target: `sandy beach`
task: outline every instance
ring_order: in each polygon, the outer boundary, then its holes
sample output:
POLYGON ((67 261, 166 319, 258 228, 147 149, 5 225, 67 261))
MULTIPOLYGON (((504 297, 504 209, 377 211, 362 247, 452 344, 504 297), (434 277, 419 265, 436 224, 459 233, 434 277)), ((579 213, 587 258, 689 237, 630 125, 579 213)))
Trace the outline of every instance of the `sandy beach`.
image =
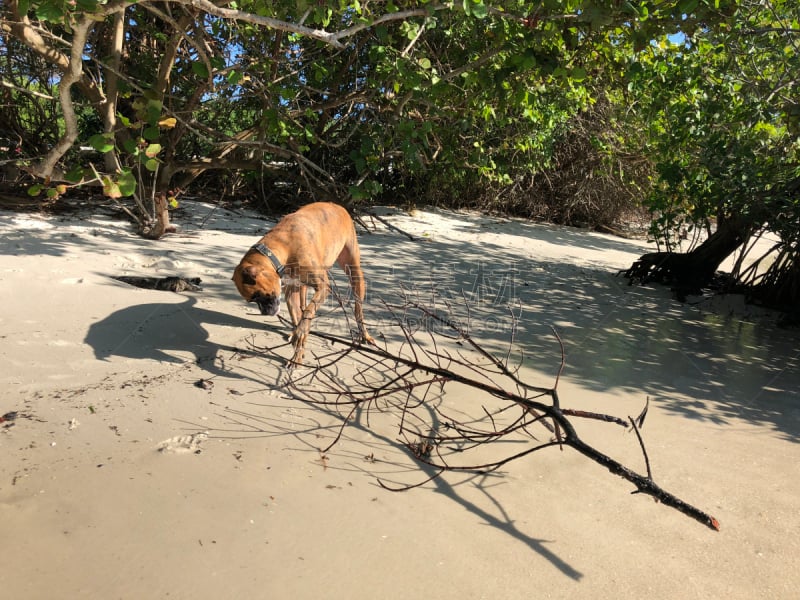
MULTIPOLYGON (((0 341, 2 396, 0 403, 0 541, 4 564, 0 596, 11 599, 436 598, 459 600, 486 598, 728 598, 796 598, 800 584, 800 439, 800 349, 797 329, 778 329, 774 316, 731 300, 679 304, 664 287, 631 287, 616 273, 654 246, 597 233, 471 213, 380 208, 384 218, 415 240, 366 218, 373 231, 358 230, 368 289, 365 311, 368 327, 387 349, 400 342, 385 304, 409 295, 468 317, 470 333, 485 349, 504 357, 513 332, 513 356, 521 356, 519 377, 534 386, 552 386, 562 357, 553 327, 564 343, 565 367, 557 387, 563 407, 629 417, 651 402, 642 433, 655 479, 664 489, 719 519, 719 533, 632 490, 632 485, 573 451, 550 448, 509 463, 491 474, 452 472, 405 492, 386 491, 378 481, 410 486, 428 477, 397 438, 397 414, 361 415, 342 427, 343 410, 306 403, 285 387, 286 327, 243 302, 229 278, 240 257, 275 221, 258 214, 187 201, 172 215, 178 231, 155 243, 141 238, 110 210, 96 207, 56 215, 0 210, 0 341), (200 277, 203 291, 178 293, 139 289, 111 278, 120 275, 200 277)), ((636 436, 620 427, 588 419, 574 422, 586 441, 640 472, 645 469, 636 436)), ((449 386, 425 399, 450 411, 478 410, 485 400, 478 391, 449 386)), ((348 324, 333 303, 320 313, 315 329, 346 336, 348 324)), ((346 387, 358 361, 337 362, 336 379, 346 387)), ((332 350, 324 340, 311 338, 309 363, 332 350)))

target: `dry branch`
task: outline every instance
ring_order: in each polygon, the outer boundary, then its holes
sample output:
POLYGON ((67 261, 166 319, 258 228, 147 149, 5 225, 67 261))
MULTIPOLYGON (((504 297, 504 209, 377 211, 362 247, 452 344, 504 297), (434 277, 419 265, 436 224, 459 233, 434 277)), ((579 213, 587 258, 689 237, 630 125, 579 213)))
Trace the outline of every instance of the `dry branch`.
MULTIPOLYGON (((418 462, 433 469, 433 475, 415 484, 391 485, 379 479, 380 486, 393 491, 407 490, 424 484, 448 471, 488 472, 549 447, 571 448, 634 485, 634 492, 650 496, 715 530, 720 528, 714 517, 689 504, 660 487, 653 479, 641 429, 650 400, 638 417, 625 419, 610 415, 565 408, 558 401, 558 376, 551 388, 530 385, 520 378, 519 369, 510 367, 508 357, 500 361, 450 318, 418 303, 407 300, 399 305, 383 305, 395 321, 399 335, 395 343, 384 342, 384 347, 368 346, 320 331, 312 331, 311 335, 330 344, 331 349, 318 358, 319 367, 290 371, 286 386, 293 394, 307 402, 338 409, 343 418, 338 434, 324 452, 340 441, 342 433, 357 412, 363 415, 378 412, 398 417, 398 440, 418 462), (636 472, 581 439, 573 423, 573 419, 588 419, 632 429, 636 434, 647 471, 646 475, 636 472), (445 408, 441 393, 434 396, 433 392, 453 384, 465 386, 474 393, 445 408), (410 327, 420 320, 412 317, 424 317, 441 329, 410 327), (355 373, 339 369, 346 357, 355 363, 355 373), (533 431, 545 434, 546 440, 539 441, 533 431), (483 398, 479 407, 472 406, 478 398, 483 398)), ((564 354, 562 345, 562 362, 557 375, 563 370, 564 354)), ((274 351, 278 348, 258 348, 274 351)))

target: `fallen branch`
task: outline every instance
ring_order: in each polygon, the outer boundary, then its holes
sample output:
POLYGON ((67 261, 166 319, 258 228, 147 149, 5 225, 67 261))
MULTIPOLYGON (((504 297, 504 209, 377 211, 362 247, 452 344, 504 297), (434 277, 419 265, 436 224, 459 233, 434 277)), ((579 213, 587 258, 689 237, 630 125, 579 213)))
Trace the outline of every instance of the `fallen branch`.
POLYGON ((552 447, 571 448, 635 486, 633 493, 645 494, 715 530, 721 527, 716 518, 680 499, 654 482, 641 430, 650 400, 636 419, 565 408, 559 402, 557 387, 564 364, 563 344, 554 331, 561 347, 562 361, 554 385, 550 388, 530 385, 520 378, 518 368, 509 367, 508 357, 499 361, 450 318, 413 301, 393 306, 383 305, 395 317, 400 334, 400 343, 382 347, 361 345, 355 341, 314 330, 311 336, 329 343, 332 348, 318 358, 320 365, 309 370, 293 370, 288 374, 287 388, 304 401, 344 410, 342 423, 334 440, 323 452, 340 442, 343 430, 360 410, 368 416, 371 411, 395 415, 399 418, 399 439, 416 461, 433 469, 434 473, 420 483, 393 486, 379 479, 379 484, 387 490, 400 491, 420 486, 450 471, 489 472, 541 450, 552 447), (631 428, 636 434, 647 470, 646 475, 636 472, 580 439, 572 419, 586 419, 631 428), (441 390, 448 384, 460 384, 475 392, 474 396, 464 398, 453 408, 446 409, 430 395, 435 386, 441 390), (445 328, 444 332, 411 328, 407 323, 420 321, 417 316, 427 317, 445 328), (345 357, 356 360, 355 372, 340 378, 338 365, 345 357), (480 397, 500 402, 497 407, 482 405, 470 414, 471 403, 480 397), (525 449, 508 454, 500 440, 526 443, 525 449), (549 439, 538 442, 532 428, 540 424, 549 439), (479 450, 479 455, 500 453, 482 460, 468 461, 479 450), (463 346, 474 352, 474 356, 466 356, 463 346), (453 350, 443 344, 456 344, 453 350))
POLYGON ((366 211, 363 213, 371 218, 376 219, 384 225, 389 229, 403 235, 413 242, 418 240, 412 235, 394 225, 384 218, 378 215, 373 211, 366 211))

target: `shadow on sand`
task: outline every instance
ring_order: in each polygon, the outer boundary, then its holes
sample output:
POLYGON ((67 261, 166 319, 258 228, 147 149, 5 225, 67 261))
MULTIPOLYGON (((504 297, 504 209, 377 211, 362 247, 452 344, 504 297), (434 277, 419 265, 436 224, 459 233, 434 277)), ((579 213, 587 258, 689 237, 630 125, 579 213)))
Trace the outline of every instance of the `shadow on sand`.
MULTIPOLYGON (((569 230, 515 222, 486 226, 528 241, 593 249, 598 258, 579 264, 549 262, 523 247, 509 248, 488 239, 479 243, 432 239, 412 241, 390 232, 361 236, 363 263, 368 282, 367 322, 373 334, 387 328, 392 318, 381 304, 412 299, 455 315, 486 348, 503 356, 513 333, 515 345, 524 352, 524 364, 543 376, 530 384, 549 386, 560 362, 560 349, 550 329, 555 326, 565 344, 566 374, 580 386, 609 395, 609 413, 617 390, 633 391, 652 398, 652 408, 724 425, 740 418, 765 427, 777 435, 796 443, 800 437, 800 364, 796 333, 777 329, 771 322, 758 322, 703 311, 674 301, 666 289, 627 286, 602 259, 603 251, 633 251, 626 242, 569 230)), ((240 327, 243 337, 260 326, 285 333, 284 328, 199 307, 194 297, 179 303, 152 303, 124 308, 91 325, 85 339, 101 361, 113 356, 179 362, 186 353, 211 374, 250 379, 262 384, 275 378, 282 365, 278 359, 260 362, 262 373, 220 366, 216 359, 221 351, 233 349, 213 343, 210 331, 217 327, 240 327)), ((501 517, 467 499, 444 477, 432 484, 440 491, 487 523, 520 540, 571 579, 580 579, 582 574, 546 547, 546 542, 521 532, 484 487, 480 487, 501 517)), ((252 436, 298 434, 282 427, 278 419, 259 414, 257 429, 241 432, 252 436)), ((472 232, 486 221, 460 217, 459 227, 472 232)), ((397 446, 397 441, 369 431, 385 444, 397 446)))

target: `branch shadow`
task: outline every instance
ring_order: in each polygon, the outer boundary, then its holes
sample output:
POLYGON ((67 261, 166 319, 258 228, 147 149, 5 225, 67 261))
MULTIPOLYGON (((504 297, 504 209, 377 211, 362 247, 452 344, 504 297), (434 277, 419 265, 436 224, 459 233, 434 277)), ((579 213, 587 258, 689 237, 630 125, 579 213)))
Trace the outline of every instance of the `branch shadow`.
MULTIPOLYGON (((431 466, 415 461, 404 444, 387 433, 386 423, 378 423, 383 415, 371 412, 370 407, 362 407, 348 418, 346 406, 320 404, 304 394, 284 389, 294 403, 300 403, 301 409, 293 408, 291 425, 285 423, 287 404, 251 402, 247 410, 232 409, 229 405, 216 415, 225 421, 222 425, 209 427, 209 422, 201 426, 214 437, 225 439, 280 438, 292 437, 298 444, 291 450, 311 454, 310 461, 326 469, 358 473, 374 480, 374 485, 386 491, 378 482, 384 478, 413 478, 419 480, 431 479, 423 488, 441 494, 490 526, 517 540, 544 559, 565 576, 576 581, 582 580, 583 574, 547 546, 555 542, 534 537, 520 529, 490 490, 492 479, 501 479, 502 472, 470 474, 456 483, 450 482, 446 474, 434 477, 436 470, 431 466), (471 484, 478 489, 488 502, 488 507, 481 506, 458 491, 459 487, 471 484), (386 449, 390 449, 395 458, 385 458, 386 449), (380 451, 385 457, 377 461, 373 458, 380 451), (330 455, 341 460, 330 460, 330 455), (331 442, 328 448, 320 447, 331 442), (496 514, 490 509, 496 507, 496 514)), ((437 419, 432 410, 425 405, 433 420, 437 419)), ((426 400, 435 404, 441 397, 426 400)), ((387 493, 415 493, 409 489, 402 492, 387 493)), ((186 423, 196 428, 200 424, 186 423)))

